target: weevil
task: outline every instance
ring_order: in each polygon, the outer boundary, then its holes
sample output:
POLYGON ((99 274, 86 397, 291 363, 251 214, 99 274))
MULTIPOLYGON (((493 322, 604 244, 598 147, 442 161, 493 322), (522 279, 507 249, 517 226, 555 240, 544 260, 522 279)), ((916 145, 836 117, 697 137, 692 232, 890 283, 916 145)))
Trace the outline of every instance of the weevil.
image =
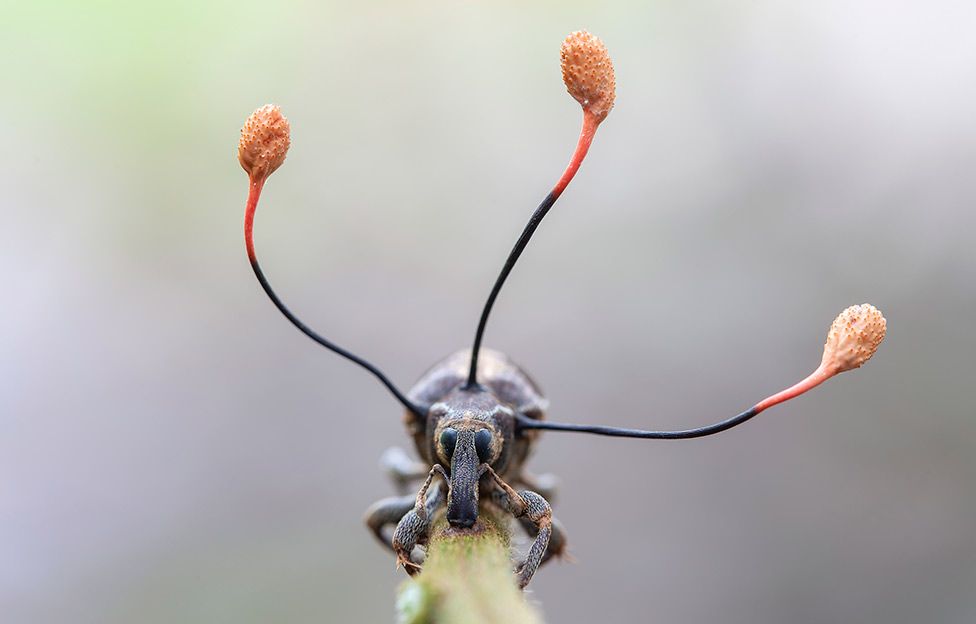
POLYGON ((384 463, 396 483, 402 487, 415 480, 425 479, 418 493, 380 500, 367 511, 366 523, 381 543, 391 545, 399 562, 411 573, 420 567, 412 555, 415 546, 426 543, 436 511, 446 506, 446 518, 452 527, 470 529, 478 520, 480 504, 490 504, 518 519, 534 540, 524 561, 515 568, 519 586, 524 588, 540 565, 553 556, 564 554, 566 541, 562 526, 553 518, 549 501, 554 497, 554 478, 535 478, 524 469, 538 433, 519 427, 519 417, 542 421, 547 404, 538 387, 526 373, 499 351, 483 350, 478 385, 469 387, 466 382, 471 360, 470 349, 449 356, 429 370, 407 394, 415 404, 429 406, 423 419, 408 410, 406 422, 421 462, 411 462, 403 451, 392 449, 384 455, 384 463), (391 540, 384 532, 385 527, 396 524, 391 540))
POLYGON ((487 321, 501 288, 536 229, 577 172, 588 151, 596 131, 614 105, 616 76, 604 43, 583 30, 569 35, 561 48, 562 73, 567 89, 583 108, 582 129, 572 158, 560 178, 531 216, 501 270, 483 308, 471 349, 452 354, 431 368, 405 395, 379 368, 314 331, 289 310, 273 290, 257 260, 253 239, 253 219, 266 179, 283 163, 290 144, 290 126, 277 106, 267 105, 252 113, 242 129, 237 158, 250 177, 244 227, 247 258, 263 290, 282 314, 309 338, 372 373, 406 409, 406 426, 420 460, 411 460, 403 450, 394 449, 384 454, 384 462, 402 495, 377 502, 366 513, 366 523, 375 536, 395 553, 399 563, 412 575, 422 567, 416 551, 427 543, 435 516, 443 511, 449 524, 458 531, 476 530, 481 506, 491 506, 518 519, 532 540, 526 556, 515 568, 518 587, 525 588, 541 564, 566 552, 566 533, 552 515, 553 477, 533 477, 524 467, 541 430, 562 431, 646 439, 692 439, 722 432, 748 421, 766 409, 796 397, 841 372, 857 368, 872 357, 886 333, 886 321, 879 311, 867 303, 845 309, 831 324, 820 365, 811 375, 735 416, 705 427, 675 431, 658 431, 601 426, 552 423, 545 418, 547 401, 529 376, 502 353, 480 348, 487 321), (415 495, 404 492, 414 482, 422 483, 415 495))

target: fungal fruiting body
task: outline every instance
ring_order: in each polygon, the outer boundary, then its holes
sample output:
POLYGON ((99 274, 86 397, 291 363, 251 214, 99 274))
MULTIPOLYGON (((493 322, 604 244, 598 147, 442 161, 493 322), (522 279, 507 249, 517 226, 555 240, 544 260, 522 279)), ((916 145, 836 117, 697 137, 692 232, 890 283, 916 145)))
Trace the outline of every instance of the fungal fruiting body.
POLYGON ((839 373, 859 367, 872 357, 885 336, 886 322, 880 311, 869 303, 848 307, 834 320, 828 333, 821 364, 812 374, 794 385, 766 398, 747 410, 735 416, 711 425, 689 429, 673 431, 661 431, 535 421, 527 418, 519 418, 520 426, 527 430, 569 431, 617 437, 626 437, 650 439, 690 439, 708 436, 725 431, 742 424, 769 408, 799 396, 812 389, 839 373))
POLYGON ((580 103, 584 115, 580 136, 573 156, 563 175, 557 183, 552 192, 557 198, 573 178, 587 153, 598 126, 606 118, 613 106, 615 99, 615 77, 613 65, 607 49, 600 39, 584 30, 572 32, 564 41, 560 51, 561 68, 563 79, 569 94, 580 103))
POLYGON ((795 385, 765 399, 754 407, 757 413, 804 393, 840 373, 860 367, 874 355, 886 334, 886 320, 880 311, 871 304, 866 303, 848 307, 836 317, 829 329, 820 366, 809 376, 795 385))
POLYGON ((241 131, 238 150, 238 160, 249 176, 249 190, 245 215, 245 240, 248 257, 252 264, 257 262, 253 242, 253 219, 263 186, 268 177, 283 164, 290 145, 290 125, 277 105, 268 104, 254 111, 247 119, 241 131))
POLYGON ((290 145, 290 125, 277 105, 268 104, 256 110, 249 116, 242 128, 238 151, 238 158, 241 165, 252 179, 265 179, 283 164, 290 145))
POLYGON ((886 335, 886 320, 880 311, 869 303, 847 307, 832 323, 825 344, 821 366, 834 374, 858 368, 868 361, 875 353, 886 335))
POLYGON ((576 174, 587 154, 598 127, 610 112, 615 100, 615 77, 613 65, 607 49, 601 40, 582 29, 568 35, 562 44, 560 56, 563 79, 569 94, 580 103, 583 111, 583 121, 576 147, 569 163, 554 186, 533 213, 502 268, 483 308, 473 343, 467 386, 472 390, 478 386, 477 373, 481 343, 487 321, 495 301, 507 277, 543 219, 576 174))
POLYGON ((421 409, 412 402, 373 364, 334 343, 313 330, 296 316, 280 299, 265 276, 257 259, 253 239, 253 223, 257 205, 265 182, 283 163, 290 145, 290 125, 278 106, 269 104, 258 109, 249 116, 242 129, 238 150, 239 163, 249 175, 249 190, 246 204, 244 228, 246 251, 252 269, 259 283, 271 301, 293 325, 312 340, 369 371, 387 388, 408 411, 415 414, 421 413, 421 409))
POLYGON ((562 76, 568 92, 579 102, 583 109, 601 121, 608 115, 613 106, 615 98, 615 79, 614 68, 606 46, 599 38, 582 29, 569 34, 563 42, 560 52, 562 76))

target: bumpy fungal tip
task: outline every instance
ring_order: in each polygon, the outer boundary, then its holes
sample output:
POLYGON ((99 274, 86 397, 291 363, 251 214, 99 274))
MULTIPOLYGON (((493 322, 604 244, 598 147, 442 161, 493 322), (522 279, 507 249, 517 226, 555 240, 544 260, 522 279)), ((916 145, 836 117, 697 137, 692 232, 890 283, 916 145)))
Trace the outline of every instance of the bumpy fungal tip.
POLYGON ((241 131, 238 155, 241 165, 252 179, 264 179, 271 175, 284 161, 290 145, 290 125, 277 105, 269 104, 254 111, 247 119, 241 131))
POLYGON ((562 45, 560 57, 563 79, 569 93, 580 103, 584 110, 593 114, 600 122, 606 117, 612 108, 615 100, 615 78, 613 65, 606 47, 600 39, 584 30, 569 33, 562 45))
POLYGON ((860 367, 874 355, 886 334, 886 320, 880 311, 871 304, 865 303, 847 308, 832 322, 825 344, 822 365, 831 375, 860 367))

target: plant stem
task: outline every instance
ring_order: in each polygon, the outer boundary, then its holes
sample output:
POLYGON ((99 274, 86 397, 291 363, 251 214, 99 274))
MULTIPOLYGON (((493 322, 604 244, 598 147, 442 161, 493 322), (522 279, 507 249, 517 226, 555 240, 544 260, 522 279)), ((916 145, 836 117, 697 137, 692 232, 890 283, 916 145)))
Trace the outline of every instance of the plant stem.
POLYGON ((401 586, 397 600, 398 622, 407 624, 543 624, 537 610, 527 603, 522 592, 517 589, 509 552, 510 536, 507 523, 501 522, 488 510, 482 508, 477 524, 472 529, 458 530, 450 527, 443 515, 435 523, 422 573, 401 586))

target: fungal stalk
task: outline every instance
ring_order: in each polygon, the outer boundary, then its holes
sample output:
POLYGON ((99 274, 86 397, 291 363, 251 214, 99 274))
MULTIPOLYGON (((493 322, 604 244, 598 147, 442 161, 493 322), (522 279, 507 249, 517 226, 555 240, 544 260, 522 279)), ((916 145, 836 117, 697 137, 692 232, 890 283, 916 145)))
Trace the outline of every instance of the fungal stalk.
POLYGON ((500 272, 485 304, 476 331, 466 388, 470 390, 478 390, 477 373, 481 344, 487 321, 497 296, 518 259, 543 219, 576 174, 587 154, 597 129, 612 109, 615 98, 615 78, 613 65, 606 47, 600 39, 584 30, 571 33, 563 42, 560 54, 563 79, 568 92, 582 106, 583 118, 579 139, 569 163, 555 185, 534 212, 514 246, 500 272))
POLYGON ((292 324, 308 337, 328 349, 366 369, 380 381, 408 411, 421 417, 425 412, 408 399, 389 379, 384 373, 371 363, 334 343, 314 331, 287 308, 272 288, 258 262, 253 241, 253 225, 255 213, 262 190, 269 176, 283 164, 290 145, 290 125, 278 106, 270 104, 257 109, 246 121, 241 131, 238 153, 239 162, 249 176, 249 191, 245 210, 244 233, 247 256, 256 278, 271 301, 292 324))
POLYGON ((690 439, 716 434, 746 422, 767 409, 800 396, 840 373, 860 367, 874 355, 886 334, 886 320, 878 309, 868 303, 849 307, 838 315, 829 329, 820 365, 808 376, 799 382, 764 399, 747 410, 729 419, 710 425, 698 428, 674 431, 655 431, 586 425, 563 424, 534 420, 521 415, 518 417, 520 430, 542 430, 579 432, 608 436, 653 439, 690 439))

